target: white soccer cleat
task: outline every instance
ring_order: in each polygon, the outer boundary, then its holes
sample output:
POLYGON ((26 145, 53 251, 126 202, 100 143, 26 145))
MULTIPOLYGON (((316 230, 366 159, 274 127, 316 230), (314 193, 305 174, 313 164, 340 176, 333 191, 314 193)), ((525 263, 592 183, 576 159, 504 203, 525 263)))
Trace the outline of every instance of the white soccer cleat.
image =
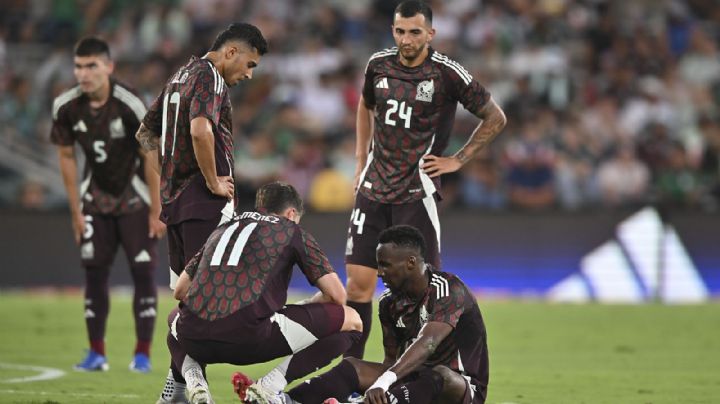
POLYGON ((248 404, 288 404, 293 402, 284 392, 274 392, 266 388, 262 385, 258 383, 254 383, 247 388, 245 403, 248 404))
POLYGON ((213 402, 210 393, 208 384, 199 368, 190 368, 184 375, 186 382, 187 395, 191 404, 212 404, 213 402))

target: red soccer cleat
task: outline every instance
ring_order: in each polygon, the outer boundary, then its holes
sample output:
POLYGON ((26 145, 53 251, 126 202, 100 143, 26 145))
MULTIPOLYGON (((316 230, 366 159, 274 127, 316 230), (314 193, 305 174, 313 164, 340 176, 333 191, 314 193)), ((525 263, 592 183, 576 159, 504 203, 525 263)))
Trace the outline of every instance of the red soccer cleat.
POLYGON ((243 402, 247 399, 247 388, 255 382, 252 379, 240 372, 235 372, 232 377, 232 381, 235 393, 238 395, 239 399, 243 402))
POLYGON ((340 404, 340 402, 335 398, 329 398, 324 401, 323 400, 323 404, 340 404))

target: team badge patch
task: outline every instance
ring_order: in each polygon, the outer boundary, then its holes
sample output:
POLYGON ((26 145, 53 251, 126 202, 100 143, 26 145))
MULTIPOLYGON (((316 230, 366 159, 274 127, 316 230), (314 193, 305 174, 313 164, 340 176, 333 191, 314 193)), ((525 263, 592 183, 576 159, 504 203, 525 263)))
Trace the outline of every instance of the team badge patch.
POLYGON ((123 123, 121 119, 122 118, 116 118, 110 122, 110 137, 114 139, 117 138, 121 138, 125 137, 125 132, 123 123))
POLYGON ((426 80, 418 84, 416 94, 416 100, 426 102, 432 102, 432 98, 434 93, 434 84, 433 80, 426 80))

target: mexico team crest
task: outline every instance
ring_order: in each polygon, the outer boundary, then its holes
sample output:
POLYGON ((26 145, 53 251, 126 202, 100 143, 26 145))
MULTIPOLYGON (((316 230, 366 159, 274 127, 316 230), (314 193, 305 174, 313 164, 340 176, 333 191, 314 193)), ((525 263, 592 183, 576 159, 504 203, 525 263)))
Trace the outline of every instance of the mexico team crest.
POLYGON ((432 98, 434 93, 434 84, 433 80, 427 80, 419 83, 417 87, 416 96, 415 100, 427 102, 432 102, 432 98))

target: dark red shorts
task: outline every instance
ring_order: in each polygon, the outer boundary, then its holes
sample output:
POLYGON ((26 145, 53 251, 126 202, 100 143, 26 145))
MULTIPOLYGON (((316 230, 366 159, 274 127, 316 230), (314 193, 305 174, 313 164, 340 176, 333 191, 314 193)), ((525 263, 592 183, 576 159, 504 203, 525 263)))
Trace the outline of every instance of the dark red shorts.
POLYGON ((436 198, 430 198, 426 201, 422 200, 405 204, 391 204, 376 202, 369 199, 358 193, 350 220, 345 256, 345 263, 359 265, 377 269, 376 252, 377 242, 380 232, 394 225, 411 225, 419 229, 424 236, 427 248, 425 261, 440 269, 439 236, 440 230, 436 212, 436 198))
POLYGON ((108 267, 112 264, 119 245, 121 244, 130 265, 149 263, 151 268, 155 267, 157 256, 157 240, 149 238, 148 208, 145 207, 139 211, 119 216, 107 215, 85 215, 85 229, 80 246, 81 262, 83 266, 88 267, 94 266, 103 267, 108 267))
POLYGON ((188 220, 175 224, 167 225, 168 242, 169 262, 170 268, 175 274, 180 275, 186 265, 190 260, 202 247, 208 238, 218 225, 222 214, 218 212, 217 217, 209 220, 195 219, 188 220))
MULTIPOLYGON (((214 325, 218 320, 210 322, 197 318, 184 307, 176 325, 177 337, 186 353, 201 363, 229 363, 237 365, 244 365, 264 362, 298 352, 320 339, 340 332, 344 319, 344 309, 341 305, 326 303, 317 303, 302 305, 288 305, 269 318, 259 321, 252 321, 236 315, 231 321, 236 323, 234 327, 229 323, 214 325)), ((173 315, 169 320, 172 328, 173 315)))

